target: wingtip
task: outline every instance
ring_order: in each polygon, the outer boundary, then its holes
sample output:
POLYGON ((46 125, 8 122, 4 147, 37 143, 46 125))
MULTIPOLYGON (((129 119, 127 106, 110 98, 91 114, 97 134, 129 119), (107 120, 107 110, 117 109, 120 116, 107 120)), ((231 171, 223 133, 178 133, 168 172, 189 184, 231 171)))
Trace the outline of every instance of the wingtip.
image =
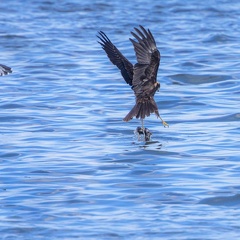
MULTIPOLYGON (((140 29, 144 32, 146 32, 146 28, 141 25, 139 25, 140 29)), ((149 30, 148 28, 147 30, 149 30)))
POLYGON ((109 38, 107 36, 103 31, 99 31, 98 34, 101 36, 97 36, 101 41, 106 42, 111 42, 109 38))
POLYGON ((132 42, 133 46, 134 45, 138 43, 131 38, 128 39, 132 42))

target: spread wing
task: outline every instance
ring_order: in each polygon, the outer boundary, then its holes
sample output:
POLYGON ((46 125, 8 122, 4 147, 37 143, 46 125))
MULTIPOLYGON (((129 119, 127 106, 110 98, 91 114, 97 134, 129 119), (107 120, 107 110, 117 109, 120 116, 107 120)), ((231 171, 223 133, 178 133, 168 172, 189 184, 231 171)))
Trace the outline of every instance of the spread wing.
POLYGON ((127 83, 131 86, 132 86, 133 72, 133 66, 122 54, 113 43, 112 43, 104 32, 100 31, 99 34, 101 36, 96 36, 101 40, 97 43, 100 43, 105 51, 111 62, 119 68, 123 77, 127 83))
POLYGON ((156 79, 157 77, 157 73, 160 62, 160 53, 157 48, 156 43, 152 34, 149 29, 147 30, 140 25, 140 30, 137 28, 135 28, 136 33, 132 32, 130 33, 136 38, 137 42, 130 38, 130 40, 133 44, 137 59, 137 64, 134 65, 133 82, 133 89, 135 94, 137 98, 149 97, 153 97, 156 91, 160 86, 156 79))
POLYGON ((12 72, 11 68, 6 66, 2 64, 0 64, 0 76, 6 75, 10 73, 12 73, 12 72))

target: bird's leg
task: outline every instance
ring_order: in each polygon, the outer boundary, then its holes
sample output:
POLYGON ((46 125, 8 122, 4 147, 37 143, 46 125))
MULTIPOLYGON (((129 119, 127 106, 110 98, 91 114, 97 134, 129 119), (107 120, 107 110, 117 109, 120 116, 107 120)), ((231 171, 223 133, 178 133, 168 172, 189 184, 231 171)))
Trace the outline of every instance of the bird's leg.
POLYGON ((160 115, 159 116, 159 117, 161 120, 164 127, 168 127, 170 126, 166 123, 168 122, 166 122, 162 119, 160 115))
POLYGON ((144 123, 144 119, 141 118, 141 129, 139 126, 138 132, 140 137, 140 134, 143 134, 145 140, 145 132, 144 123))
POLYGON ((141 119, 142 128, 143 134, 144 132, 144 128, 145 130, 144 125, 144 119, 141 119))

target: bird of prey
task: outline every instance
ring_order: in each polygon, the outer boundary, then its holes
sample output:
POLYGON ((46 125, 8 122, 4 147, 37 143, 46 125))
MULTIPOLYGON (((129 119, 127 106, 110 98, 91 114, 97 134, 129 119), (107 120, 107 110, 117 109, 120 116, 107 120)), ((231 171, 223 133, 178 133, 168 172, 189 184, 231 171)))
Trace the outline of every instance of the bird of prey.
POLYGON ((10 73, 12 73, 12 72, 11 68, 2 64, 0 64, 0 76, 6 75, 10 73))
POLYGON ((130 32, 136 40, 128 39, 132 42, 136 55, 137 63, 134 65, 128 61, 118 49, 110 40, 107 36, 103 31, 99 31, 99 36, 97 36, 100 40, 99 42, 106 53, 111 62, 119 68, 123 77, 127 83, 131 86, 134 92, 136 100, 136 104, 123 120, 127 122, 133 118, 133 117, 140 118, 142 123, 142 131, 144 132, 144 127, 143 122, 144 118, 150 116, 151 113, 155 113, 161 120, 164 126, 167 127, 168 125, 161 117, 159 113, 157 105, 154 99, 154 95, 156 91, 160 89, 160 84, 157 80, 157 73, 160 62, 160 53, 157 48, 155 40, 150 30, 146 30, 143 26, 140 25, 139 28, 134 28, 136 32, 130 32))

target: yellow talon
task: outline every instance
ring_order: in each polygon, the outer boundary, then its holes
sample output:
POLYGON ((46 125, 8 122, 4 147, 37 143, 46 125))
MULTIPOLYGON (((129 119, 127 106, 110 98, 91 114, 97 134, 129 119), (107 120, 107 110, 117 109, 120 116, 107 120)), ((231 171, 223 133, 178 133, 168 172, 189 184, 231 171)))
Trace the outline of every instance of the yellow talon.
POLYGON ((166 123, 168 122, 162 121, 163 126, 165 127, 169 127, 170 126, 166 123))
POLYGON ((169 127, 169 124, 168 126, 167 122, 164 121, 161 117, 162 116, 158 116, 161 120, 164 127, 169 127))

